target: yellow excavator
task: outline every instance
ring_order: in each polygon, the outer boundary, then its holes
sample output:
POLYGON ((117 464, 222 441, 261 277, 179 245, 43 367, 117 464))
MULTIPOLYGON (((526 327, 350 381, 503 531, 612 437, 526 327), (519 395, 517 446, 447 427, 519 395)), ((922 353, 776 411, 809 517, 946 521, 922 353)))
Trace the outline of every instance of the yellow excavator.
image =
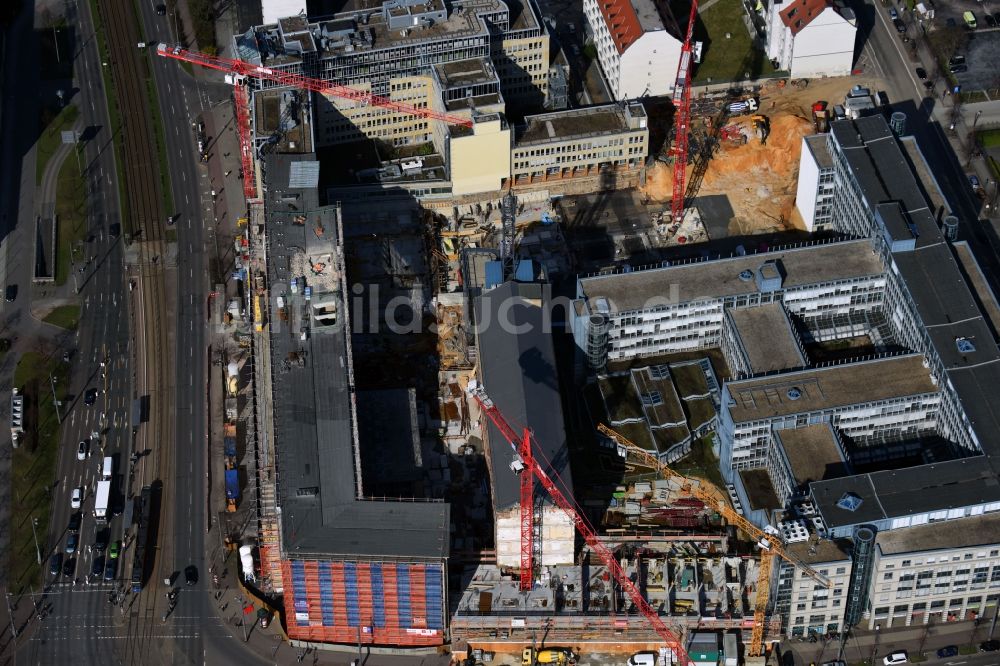
POLYGON ((623 457, 631 456, 642 465, 658 471, 662 478, 672 480, 680 484, 682 491, 700 500, 720 513, 726 521, 740 529, 756 541, 760 549, 760 571, 757 582, 757 592, 755 596, 754 621, 750 644, 747 650, 747 657, 761 657, 764 653, 763 641, 767 615, 772 558, 779 556, 800 569, 815 581, 828 588, 832 587, 831 581, 799 558, 788 552, 777 534, 761 530, 729 506, 727 499, 720 491, 710 484, 704 483, 694 484, 692 480, 680 474, 651 454, 604 424, 598 424, 598 430, 616 443, 619 454, 623 457))

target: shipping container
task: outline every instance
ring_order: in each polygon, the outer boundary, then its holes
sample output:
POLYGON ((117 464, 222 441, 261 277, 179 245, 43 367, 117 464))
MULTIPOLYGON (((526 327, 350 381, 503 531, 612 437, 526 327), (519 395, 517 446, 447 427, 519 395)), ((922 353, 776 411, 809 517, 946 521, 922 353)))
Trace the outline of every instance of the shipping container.
POLYGON ((226 495, 227 499, 234 500, 239 499, 239 487, 238 470, 234 469, 225 470, 225 477, 226 495))

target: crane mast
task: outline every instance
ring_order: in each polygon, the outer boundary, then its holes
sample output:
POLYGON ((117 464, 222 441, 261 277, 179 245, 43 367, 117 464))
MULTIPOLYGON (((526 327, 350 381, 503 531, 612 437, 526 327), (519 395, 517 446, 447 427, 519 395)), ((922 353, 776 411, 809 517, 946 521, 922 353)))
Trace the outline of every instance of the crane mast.
MULTIPOLYGON (((589 523, 566 497, 554 481, 531 454, 531 433, 526 428, 521 438, 482 388, 470 386, 470 392, 483 411, 518 454, 523 467, 522 476, 534 477, 548 493, 556 505, 566 513, 587 545, 599 558, 620 587, 676 656, 676 662, 682 666, 688 666, 690 660, 683 644, 644 597, 622 568, 609 547, 603 543, 589 523), (526 458, 521 455, 522 450, 529 454, 526 458)), ((522 521, 524 512, 522 505, 522 521)))
POLYGON ((693 0, 685 37, 681 51, 672 99, 675 112, 674 120, 675 136, 671 151, 673 163, 673 189, 671 207, 672 220, 676 224, 682 223, 685 206, 686 171, 688 155, 688 140, 691 109, 691 67, 693 63, 693 47, 692 43, 693 31, 697 16, 697 0, 693 0))

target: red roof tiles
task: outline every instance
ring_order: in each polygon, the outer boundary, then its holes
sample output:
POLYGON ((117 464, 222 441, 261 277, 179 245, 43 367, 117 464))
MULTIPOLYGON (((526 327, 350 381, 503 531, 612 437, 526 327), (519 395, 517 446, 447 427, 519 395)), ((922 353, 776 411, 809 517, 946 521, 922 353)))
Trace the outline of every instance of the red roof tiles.
POLYGON ((629 0, 596 0, 619 54, 623 53, 628 47, 642 36, 643 31, 633 6, 629 0))
POLYGON ((780 11, 780 16, 785 26, 791 29, 793 35, 796 35, 827 8, 833 4, 830 0, 793 0, 786 8, 780 11))

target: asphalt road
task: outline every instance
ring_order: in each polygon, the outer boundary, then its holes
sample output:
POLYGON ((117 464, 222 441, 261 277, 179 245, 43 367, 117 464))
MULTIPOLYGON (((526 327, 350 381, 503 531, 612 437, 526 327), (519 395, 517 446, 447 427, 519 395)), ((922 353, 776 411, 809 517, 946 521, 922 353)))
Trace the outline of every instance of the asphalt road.
MULTIPOLYGON (((206 555, 208 537, 218 541, 217 527, 209 534, 207 487, 207 392, 208 376, 206 328, 207 300, 209 291, 208 262, 211 227, 211 188, 205 166, 199 165, 194 128, 198 115, 214 101, 227 101, 230 90, 224 86, 204 86, 187 74, 178 62, 150 55, 167 140, 169 165, 175 210, 171 212, 177 234, 175 329, 175 433, 173 475, 163 481, 174 484, 173 503, 161 512, 170 516, 159 533, 161 541, 172 544, 172 569, 179 572, 192 565, 198 569, 198 583, 181 591, 176 609, 166 622, 173 631, 164 655, 164 663, 189 663, 202 660, 216 664, 227 649, 232 649, 232 639, 212 606, 214 601, 206 555)), ((169 16, 157 16, 152 0, 138 1, 147 42, 171 42, 169 16)), ((170 565, 169 554, 161 567, 170 565)))
MULTIPOLYGON (((79 26, 81 47, 74 60, 74 75, 80 90, 75 101, 80 109, 83 127, 91 126, 100 128, 86 145, 82 160, 88 185, 88 217, 91 240, 85 245, 86 264, 73 267, 73 283, 81 290, 81 323, 76 338, 59 349, 71 352, 70 399, 62 406, 64 422, 49 532, 42 537, 46 593, 38 601, 40 605, 51 604, 46 619, 39 622, 18 653, 30 663, 56 663, 82 658, 88 663, 113 663, 118 632, 107 593, 116 586, 122 575, 121 567, 115 567, 113 581, 90 575, 94 560, 103 557, 91 549, 97 529, 108 529, 111 542, 123 539, 122 518, 113 518, 108 525, 98 524, 93 513, 95 488, 102 456, 109 455, 116 461, 111 505, 122 508, 124 501, 121 471, 128 458, 128 407, 130 400, 130 365, 128 361, 128 311, 124 295, 121 240, 109 234, 111 225, 119 221, 118 199, 113 151, 106 149, 111 139, 96 44, 91 38, 92 25, 85 6, 78 17, 76 4, 67 6, 67 23, 79 26), (65 553, 69 515, 77 511, 70 508, 70 495, 75 487, 85 489, 78 549, 73 553, 65 553), (48 576, 48 556, 55 551, 76 563, 71 575, 48 576), (77 443, 87 441, 88 457, 78 461, 77 443), (93 406, 84 404, 88 388, 99 391, 93 406)), ((50 207, 52 202, 41 202, 40 208, 50 207)))

